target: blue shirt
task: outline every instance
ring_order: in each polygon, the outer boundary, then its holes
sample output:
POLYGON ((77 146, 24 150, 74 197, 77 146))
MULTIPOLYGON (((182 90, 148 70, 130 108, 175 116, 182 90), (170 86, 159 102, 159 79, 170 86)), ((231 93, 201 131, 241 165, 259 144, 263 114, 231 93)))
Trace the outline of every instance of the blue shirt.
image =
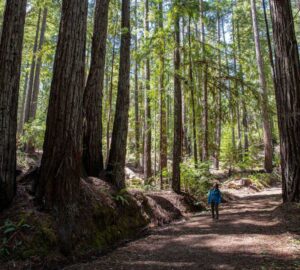
POLYGON ((208 198, 208 202, 210 205, 213 201, 216 204, 220 204, 221 202, 221 193, 219 189, 212 189, 209 191, 208 198))

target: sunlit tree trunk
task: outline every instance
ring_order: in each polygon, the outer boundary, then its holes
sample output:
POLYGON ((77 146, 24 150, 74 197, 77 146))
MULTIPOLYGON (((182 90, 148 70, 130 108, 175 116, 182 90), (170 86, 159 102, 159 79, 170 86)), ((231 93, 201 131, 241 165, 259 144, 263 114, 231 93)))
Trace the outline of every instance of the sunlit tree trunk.
POLYGON ((272 172, 273 168, 272 163, 273 152, 272 147, 272 134, 271 129, 269 112, 268 95, 265 76, 263 59, 262 57, 260 41, 258 25, 257 21, 256 4, 256 0, 251 0, 251 9, 254 37, 256 53, 257 64, 259 76, 260 86, 260 98, 262 117, 263 122, 264 138, 264 150, 265 154, 264 167, 267 172, 272 172))
POLYGON ((283 200, 286 202, 291 201, 300 202, 300 123, 299 119, 300 105, 300 67, 298 46, 295 34, 294 23, 290 0, 270 0, 273 29, 273 34, 275 54, 275 80, 276 78, 275 88, 280 136, 281 156, 282 183, 283 189, 283 200))
POLYGON ((189 18, 188 32, 189 44, 189 84, 191 97, 192 109, 192 119, 193 139, 193 148, 194 160, 196 167, 198 162, 197 145, 197 137, 196 132, 197 134, 196 127, 196 115, 195 102, 195 98, 194 87, 195 89, 193 74, 192 54, 191 32, 191 18, 189 18))
POLYGON ((26 0, 9 0, 11 1, 6 1, 0 47, 0 132, 0 211, 10 204, 16 192, 16 143, 17 121, 18 98, 20 78, 22 54, 22 49, 24 32, 24 28, 26 12, 26 0))
POLYGON ((38 43, 40 30, 41 12, 43 10, 39 9, 37 25, 36 26, 36 30, 34 43, 33 47, 31 65, 29 79, 28 88, 26 94, 26 98, 24 116, 24 123, 27 123, 33 119, 30 119, 30 112, 32 101, 32 97, 34 81, 34 77, 36 68, 36 56, 38 47, 38 43))
MULTIPOLYGON (((145 108, 144 131, 144 180, 146 184, 152 175, 151 152, 151 120, 150 97, 150 60, 149 56, 146 56, 145 65, 145 108)), ((149 1, 145 0, 145 9, 144 32, 145 40, 147 43, 149 32, 149 1)))
MULTIPOLYGON (((166 99, 165 78, 165 62, 164 58, 165 42, 164 37, 161 37, 162 41, 160 53, 159 57, 160 63, 160 75, 159 79, 160 89, 160 186, 162 190, 164 187, 164 178, 163 174, 167 169, 167 146, 168 148, 167 139, 168 139, 167 132, 167 116, 166 99)), ((163 35, 164 26, 163 21, 163 2, 164 1, 160 0, 159 5, 159 28, 161 32, 161 35, 163 35)))

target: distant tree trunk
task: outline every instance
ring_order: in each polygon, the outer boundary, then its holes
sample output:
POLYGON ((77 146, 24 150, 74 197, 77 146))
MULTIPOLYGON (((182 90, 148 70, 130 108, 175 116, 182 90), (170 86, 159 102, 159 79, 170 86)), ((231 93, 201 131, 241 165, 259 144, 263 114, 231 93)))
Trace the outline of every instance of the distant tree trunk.
POLYGON ((299 202, 300 200, 300 137, 300 123, 299 119, 300 105, 300 68, 298 46, 296 38, 293 18, 290 0, 271 0, 271 10, 273 29, 273 33, 275 53, 275 79, 276 77, 275 89, 277 105, 279 129, 280 133, 281 159, 282 178, 283 190, 283 198, 284 202, 288 202, 292 201, 299 202))
MULTIPOLYGON (((164 187, 164 178, 163 174, 167 169, 167 152, 168 144, 167 139, 168 141, 167 130, 167 119, 166 96, 166 91, 164 82, 165 80, 165 63, 164 56, 165 44, 165 40, 163 40, 159 57, 160 65, 160 75, 159 79, 160 89, 160 186, 162 190, 164 187)), ((162 32, 164 29, 163 18, 163 0, 159 1, 159 27, 162 32)))
MULTIPOLYGON (((144 133, 145 131, 144 138, 144 180, 146 184, 150 178, 152 177, 151 153, 151 119, 150 98, 149 94, 150 90, 150 61, 149 56, 147 56, 145 62, 145 74, 146 78, 145 83, 145 124, 144 133)), ((147 41, 148 36, 149 32, 149 1, 145 0, 145 22, 144 20, 145 28, 145 40, 147 41)))
POLYGON ((29 76, 28 72, 26 72, 25 76, 23 92, 21 103, 20 114, 18 124, 18 133, 19 135, 22 134, 23 130, 24 120, 24 110, 25 106, 26 94, 28 84, 28 80, 29 76))
POLYGON ((38 41, 40 30, 41 10, 40 8, 39 10, 38 19, 36 27, 36 31, 34 43, 33 48, 31 65, 29 79, 28 87, 26 97, 25 107, 24 118, 24 123, 28 123, 31 119, 30 118, 30 109, 32 102, 32 95, 33 91, 34 77, 36 66, 36 55, 38 47, 38 41))
POLYGON ((79 195, 79 185, 81 174, 82 142, 82 113, 85 65, 85 53, 86 33, 87 11, 88 7, 87 0, 73 0, 72 2, 65 0, 62 3, 62 11, 58 41, 54 63, 53 76, 50 93, 48 112, 46 124, 46 130, 37 193, 37 198, 40 202, 44 202, 46 208, 54 208, 58 209, 59 219, 61 225, 58 232, 62 242, 62 248, 64 252, 70 251, 72 243, 71 241, 74 223, 75 214, 77 207, 77 202, 79 195))
MULTIPOLYGON (((135 59, 135 70, 134 79, 135 83, 134 96, 135 116, 135 162, 136 167, 140 167, 140 129, 139 108, 139 89, 138 70, 139 66, 138 61, 139 60, 135 59)), ((135 0, 135 25, 136 29, 135 42, 135 50, 137 56, 138 50, 138 18, 137 13, 138 5, 137 0, 135 0)))
POLYGON ((83 161, 84 167, 88 175, 91 176, 98 177, 103 168, 102 137, 102 107, 103 85, 105 68, 106 46, 108 19, 109 0, 97 0, 96 3, 94 23, 94 30, 92 43, 91 64, 84 95, 83 105, 84 107, 84 125, 83 148, 83 161))
POLYGON ((108 162, 109 153, 110 147, 110 126, 112 115, 112 107, 113 89, 113 85, 114 71, 114 67, 116 51, 116 38, 117 26, 115 26, 114 36, 113 41, 112 55, 111 64, 111 68, 110 81, 108 99, 108 104, 109 104, 107 121, 106 130, 106 165, 108 162))
MULTIPOLYGON (((216 146, 215 144, 214 161, 214 165, 215 169, 219 170, 219 158, 220 154, 221 136, 221 128, 222 120, 221 122, 222 116, 222 98, 221 93, 222 83, 220 82, 218 86, 217 101, 216 105, 217 109, 216 130, 215 136, 215 140, 216 146)), ((218 38, 218 42, 220 45, 221 41, 221 23, 219 11, 217 11, 217 28, 218 34, 217 32, 218 38)), ((219 78, 221 78, 221 52, 219 52, 218 59, 219 78)))
MULTIPOLYGON (((242 106, 242 123, 244 131, 244 153, 245 155, 248 151, 249 147, 248 130, 249 132, 248 121, 248 112, 245 100, 244 78, 243 71, 243 67, 241 63, 240 62, 239 72, 239 76, 241 80, 241 92, 242 102, 241 100, 242 106)), ((237 21, 237 36, 238 50, 239 58, 241 58, 242 51, 241 50, 240 39, 239 24, 237 21)))
POLYGON ((131 38, 130 27, 130 0, 122 0, 122 20, 121 27, 123 30, 121 36, 120 61, 119 72, 118 92, 116 104, 116 110, 113 129, 111 145, 107 170, 110 176, 111 181, 119 190, 125 188, 125 174, 124 170, 125 166, 128 126, 129 101, 130 87, 130 42, 131 38))
MULTIPOLYGON (((36 115, 37 105, 37 101, 39 92, 40 80, 40 73, 42 62, 42 58, 41 54, 39 54, 38 58, 32 61, 34 62, 32 63, 36 62, 36 67, 35 65, 34 72, 33 85, 31 86, 29 85, 30 88, 27 90, 32 92, 31 98, 28 97, 27 101, 30 102, 29 107, 26 109, 29 109, 29 116, 28 120, 29 122, 34 120, 36 115)), ((45 8, 43 14, 42 24, 40 36, 40 39, 37 53, 41 52, 43 46, 46 27, 47 12, 47 8, 45 8)), ((35 148, 33 144, 33 139, 34 138, 30 137, 27 142, 25 148, 26 153, 31 153, 35 152, 35 148)))
POLYGON ((188 36, 189 38, 189 83, 191 95, 192 111, 192 119, 193 139, 193 150, 195 166, 197 166, 198 162, 197 148, 196 121, 195 103, 194 84, 193 72, 192 59, 192 53, 191 34, 191 18, 189 18, 188 36))
POLYGON ((180 19, 177 9, 175 12, 174 26, 175 34, 175 40, 174 63, 174 67, 175 71, 174 72, 174 131, 173 154, 173 171, 172 188, 175 193, 180 193, 180 167, 182 152, 182 95, 181 91, 180 70, 180 19))
POLYGON ((26 12, 26 0, 9 0, 11 1, 6 1, 0 47, 0 133, 0 211, 2 210, 10 204, 16 192, 16 143, 17 121, 18 98, 20 78, 22 54, 22 49, 24 32, 24 28, 26 12))
POLYGON ((200 11, 202 38, 202 49, 203 59, 205 63, 204 72, 202 78, 202 85, 203 99, 202 104, 203 102, 202 108, 203 106, 202 123, 203 134, 202 149, 202 159, 204 162, 208 160, 208 138, 209 134, 208 125, 208 65, 206 62, 206 57, 205 40, 205 36, 204 15, 204 7, 203 0, 200 0, 200 11))
POLYGON ((273 152, 272 147, 272 134, 271 130, 269 113, 268 98, 264 68, 263 57, 262 59, 261 49, 257 19, 256 8, 256 0, 251 0, 251 10, 253 27, 256 55, 260 83, 261 99, 260 97, 263 124, 264 134, 264 146, 265 156, 264 167, 267 172, 272 172, 273 168, 272 163, 273 152))
POLYGON ((40 83, 40 73, 42 62, 42 58, 41 51, 43 47, 45 34, 46 28, 48 9, 44 8, 43 14, 42 23, 39 42, 38 49, 39 54, 37 59, 36 64, 34 79, 32 95, 30 109, 30 119, 35 119, 37 108, 37 103, 39 91, 40 83))

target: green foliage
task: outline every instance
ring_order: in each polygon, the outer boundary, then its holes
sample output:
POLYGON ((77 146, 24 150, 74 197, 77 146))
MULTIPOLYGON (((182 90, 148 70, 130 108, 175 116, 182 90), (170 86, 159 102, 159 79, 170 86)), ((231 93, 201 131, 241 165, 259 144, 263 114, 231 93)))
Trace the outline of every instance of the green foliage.
POLYGON ((42 149, 44 140, 45 130, 46 129, 45 122, 37 118, 33 122, 25 124, 24 127, 24 132, 20 139, 20 142, 24 144, 30 141, 34 147, 38 149, 42 149))
POLYGON ((210 164, 208 162, 206 163, 200 163, 196 169, 194 165, 191 161, 191 163, 182 163, 181 166, 181 175, 182 187, 184 191, 189 193, 197 197, 197 198, 205 196, 208 190, 211 186, 211 182, 210 181, 212 176, 211 175, 209 171, 210 164))
POLYGON ((0 227, 0 236, 2 236, 2 239, 0 239, 0 258, 4 259, 4 260, 22 246, 23 242, 16 236, 20 233, 25 229, 28 229, 32 227, 25 223, 23 219, 22 219, 17 223, 12 222, 10 219, 6 219, 2 227, 0 227))
POLYGON ((114 195, 113 194, 113 199, 117 202, 122 204, 120 205, 126 206, 124 205, 129 205, 129 195, 126 189, 123 189, 121 190, 117 193, 114 195))

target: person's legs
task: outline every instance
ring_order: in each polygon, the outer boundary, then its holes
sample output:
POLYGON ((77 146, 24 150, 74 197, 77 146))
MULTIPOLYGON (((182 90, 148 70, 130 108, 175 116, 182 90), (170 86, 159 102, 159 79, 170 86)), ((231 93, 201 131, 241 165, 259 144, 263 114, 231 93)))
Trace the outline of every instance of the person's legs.
POLYGON ((211 206, 212 218, 215 218, 215 212, 214 214, 215 210, 215 203, 213 202, 211 202, 211 206))
POLYGON ((217 219, 219 219, 219 204, 215 204, 216 218, 217 219))

